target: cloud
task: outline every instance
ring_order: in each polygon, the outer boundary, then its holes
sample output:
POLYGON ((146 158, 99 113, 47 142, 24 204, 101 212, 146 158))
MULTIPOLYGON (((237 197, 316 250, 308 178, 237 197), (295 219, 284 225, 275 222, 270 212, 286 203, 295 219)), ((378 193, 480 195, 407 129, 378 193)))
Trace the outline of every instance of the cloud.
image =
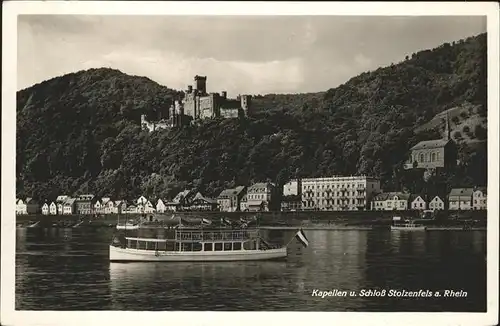
POLYGON ((183 90, 196 74, 208 76, 208 88, 214 91, 226 90, 233 95, 248 93, 285 93, 323 91, 341 84, 359 73, 401 61, 406 55, 487 31, 484 17, 415 17, 297 16, 79 16, 32 15, 18 17, 18 89, 24 88, 49 78, 84 69, 100 67, 110 67, 132 74, 146 76, 164 85, 183 90))

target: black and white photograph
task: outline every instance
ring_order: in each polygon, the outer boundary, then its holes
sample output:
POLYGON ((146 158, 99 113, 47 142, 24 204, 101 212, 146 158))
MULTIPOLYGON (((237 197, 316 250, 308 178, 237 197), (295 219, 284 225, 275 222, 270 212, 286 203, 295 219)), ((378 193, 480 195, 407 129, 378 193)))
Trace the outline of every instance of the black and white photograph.
POLYGON ((2 124, 2 325, 145 324, 213 325, 271 323, 401 324, 498 325, 498 3, 322 3, 110 2, 4 2, 3 25, 2 124))

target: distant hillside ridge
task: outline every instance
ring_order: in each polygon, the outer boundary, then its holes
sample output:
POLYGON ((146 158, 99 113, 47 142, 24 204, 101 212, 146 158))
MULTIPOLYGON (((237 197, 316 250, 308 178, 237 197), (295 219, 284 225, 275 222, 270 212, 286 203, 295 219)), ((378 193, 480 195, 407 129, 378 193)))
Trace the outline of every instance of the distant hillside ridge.
POLYGON ((385 190, 407 189, 416 192, 425 191, 435 183, 446 181, 447 187, 486 184, 487 163, 485 146, 468 146, 469 140, 485 138, 486 126, 483 119, 486 115, 486 34, 441 45, 435 49, 409 54, 403 62, 361 74, 335 88, 316 93, 254 96, 255 115, 247 119, 206 120, 198 125, 150 132, 141 130, 140 114, 154 118, 170 106, 173 100, 184 93, 162 86, 148 78, 127 75, 113 69, 103 68, 86 70, 51 79, 18 92, 17 97, 16 171, 17 195, 45 199, 53 198, 58 194, 90 193, 120 198, 132 198, 143 195, 153 198, 170 198, 183 188, 195 188, 208 196, 216 197, 224 188, 260 181, 273 181, 280 185, 290 178, 364 174, 379 177, 385 190), (461 131, 462 137, 454 136, 459 146, 459 166, 448 174, 422 183, 419 176, 403 171, 402 166, 410 147, 422 140, 441 138, 442 128, 437 120, 446 109, 455 117, 455 108, 460 108, 459 121, 452 124, 455 133, 461 131), (467 118, 462 117, 462 110, 469 112, 467 118), (463 131, 466 123, 470 131, 463 131))

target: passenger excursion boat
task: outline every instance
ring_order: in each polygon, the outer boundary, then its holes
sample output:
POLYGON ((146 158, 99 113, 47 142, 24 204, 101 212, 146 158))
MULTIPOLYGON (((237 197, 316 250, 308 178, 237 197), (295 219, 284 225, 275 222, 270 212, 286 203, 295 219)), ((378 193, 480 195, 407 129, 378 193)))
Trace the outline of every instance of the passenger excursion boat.
MULTIPOLYGON (((123 235, 114 238, 109 249, 109 255, 110 261, 163 261, 168 262, 191 261, 230 261, 279 259, 287 256, 287 245, 279 247, 273 246, 268 243, 261 237, 258 229, 224 229, 177 228, 164 230, 162 236, 150 237, 129 236, 123 235)), ((295 235, 304 245, 308 246, 308 241, 301 229, 295 235)))
POLYGON ((405 220, 405 222, 398 222, 396 221, 401 221, 401 217, 397 216, 393 216, 393 222, 391 226, 391 230, 395 230, 416 231, 425 231, 427 227, 421 224, 417 224, 413 221, 408 219, 405 220))

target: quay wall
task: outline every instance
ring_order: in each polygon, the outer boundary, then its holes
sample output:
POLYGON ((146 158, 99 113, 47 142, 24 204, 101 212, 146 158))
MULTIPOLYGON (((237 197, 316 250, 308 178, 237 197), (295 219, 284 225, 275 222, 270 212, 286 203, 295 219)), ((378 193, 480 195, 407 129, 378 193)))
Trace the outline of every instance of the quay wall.
MULTIPOLYGON (((241 218, 248 218, 256 215, 260 216, 261 224, 286 223, 292 221, 306 223, 347 223, 351 225, 360 224, 385 224, 392 220, 392 216, 400 216, 403 218, 411 218, 418 219, 421 213, 417 211, 308 211, 286 212, 218 212, 183 212, 165 213, 164 216, 168 216, 173 213, 177 216, 202 217, 209 219, 219 219, 223 217, 232 220, 238 220, 241 218)), ((41 222, 52 223, 62 221, 77 222, 83 219, 90 220, 94 223, 99 224, 107 224, 117 225, 118 219, 122 222, 130 219, 134 219, 144 216, 148 217, 155 214, 147 214, 143 215, 139 214, 112 214, 99 216, 89 215, 20 215, 16 216, 16 223, 43 221, 41 222)), ((487 211, 440 211, 435 216, 435 220, 449 220, 454 218, 486 221, 487 215, 487 211)))

